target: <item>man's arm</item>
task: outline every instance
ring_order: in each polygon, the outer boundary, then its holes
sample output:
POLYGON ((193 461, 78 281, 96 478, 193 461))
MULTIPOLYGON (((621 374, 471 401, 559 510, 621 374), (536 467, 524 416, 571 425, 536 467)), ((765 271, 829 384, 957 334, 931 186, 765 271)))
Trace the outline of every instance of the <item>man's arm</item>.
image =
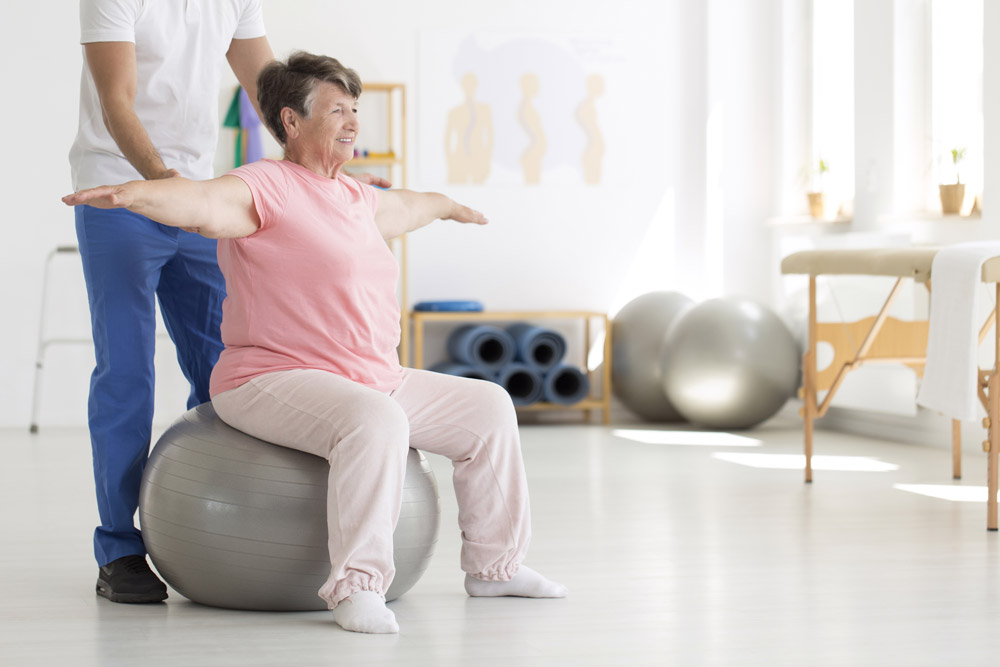
POLYGON ((144 178, 152 180, 177 176, 176 170, 167 168, 134 110, 134 103, 137 85, 137 72, 134 43, 129 42, 96 42, 85 44, 86 59, 100 100, 104 124, 123 154, 144 178))
POLYGON ((445 195, 436 193, 422 193, 406 190, 378 191, 378 206, 375 217, 376 225, 384 239, 391 239, 424 226, 437 219, 452 220, 465 223, 486 224, 488 221, 482 213, 453 201, 445 195))
POLYGON ((262 68, 275 58, 266 36, 256 38, 246 39, 233 39, 227 52, 226 56, 230 66, 242 87, 246 92, 258 116, 262 119, 257 96, 257 77, 262 68))

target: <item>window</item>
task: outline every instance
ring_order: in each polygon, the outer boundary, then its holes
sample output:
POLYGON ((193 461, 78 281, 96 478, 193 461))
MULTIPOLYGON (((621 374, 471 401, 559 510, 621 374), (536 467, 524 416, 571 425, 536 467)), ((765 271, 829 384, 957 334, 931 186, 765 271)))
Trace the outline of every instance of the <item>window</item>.
POLYGON ((835 212, 838 205, 853 198, 855 174, 854 163, 854 18, 853 3, 842 0, 813 0, 812 97, 812 155, 808 169, 813 179, 809 189, 824 190, 833 204, 835 212), (818 167, 820 159, 830 170, 820 177, 818 167))
POLYGON ((939 207, 936 183, 954 183, 959 176, 966 187, 965 211, 972 205, 973 196, 983 190, 983 122, 982 99, 983 64, 983 0, 932 0, 931 14, 931 53, 932 143, 936 180, 933 191, 928 193, 928 208, 933 210, 939 207), (964 157, 956 168, 952 161, 952 150, 964 150, 964 157))

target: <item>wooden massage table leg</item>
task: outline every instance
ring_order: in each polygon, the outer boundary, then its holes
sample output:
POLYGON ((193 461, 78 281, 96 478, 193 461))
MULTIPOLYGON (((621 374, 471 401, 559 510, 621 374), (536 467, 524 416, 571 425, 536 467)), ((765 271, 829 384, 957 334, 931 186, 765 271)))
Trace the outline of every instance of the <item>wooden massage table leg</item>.
POLYGON ((952 419, 952 453, 953 479, 960 480, 962 475, 961 466, 961 422, 956 419, 952 419))
MULTIPOLYGON (((994 362, 987 389, 989 426, 988 431, 988 483, 987 506, 987 528, 991 531, 996 531, 998 527, 998 512, 997 503, 998 481, 998 455, 1000 455, 1000 325, 994 327, 994 362)), ((1000 283, 996 283, 996 303, 1000 308, 1000 283)))
POLYGON ((812 483, 812 461, 814 421, 817 414, 817 360, 816 356, 817 338, 816 276, 810 275, 809 284, 809 305, 808 338, 807 348, 803 357, 803 389, 804 447, 805 465, 804 480, 808 483, 812 483))

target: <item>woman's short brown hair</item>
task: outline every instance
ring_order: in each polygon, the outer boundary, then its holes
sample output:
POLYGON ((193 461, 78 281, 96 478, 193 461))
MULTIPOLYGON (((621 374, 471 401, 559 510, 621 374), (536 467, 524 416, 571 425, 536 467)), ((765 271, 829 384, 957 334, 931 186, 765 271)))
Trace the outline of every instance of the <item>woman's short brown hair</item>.
POLYGON ((359 98, 362 91, 361 80, 355 71, 344 66, 334 58, 300 51, 292 54, 285 62, 273 61, 265 66, 257 77, 257 96, 264 122, 284 146, 287 138, 280 114, 282 108, 288 107, 304 117, 310 116, 315 86, 318 81, 325 81, 336 85, 355 98, 359 98))

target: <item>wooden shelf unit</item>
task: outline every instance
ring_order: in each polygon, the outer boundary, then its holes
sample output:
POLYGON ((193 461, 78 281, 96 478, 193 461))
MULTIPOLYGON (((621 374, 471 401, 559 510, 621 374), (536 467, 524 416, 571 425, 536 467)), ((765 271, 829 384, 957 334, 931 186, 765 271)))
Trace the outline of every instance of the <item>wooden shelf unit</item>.
MULTIPOLYGON (((363 118, 371 114, 366 111, 373 106, 383 106, 385 110, 384 117, 384 127, 373 132, 385 132, 377 136, 380 144, 380 152, 370 156, 358 156, 347 163, 348 170, 356 171, 371 167, 385 167, 389 169, 389 179, 393 181, 393 187, 406 187, 407 177, 406 152, 407 144, 406 94, 405 83, 365 83, 360 101, 360 114, 363 118), (369 102, 376 96, 384 97, 383 100, 369 102)), ((373 133, 366 130, 370 123, 362 122, 361 131, 359 135, 360 142, 363 146, 366 138, 373 133)))
POLYGON ((520 411, 583 411, 586 422, 590 420, 592 410, 602 410, 602 424, 610 424, 611 382, 611 352, 612 348, 610 320, 606 313, 587 311, 493 311, 471 312, 436 312, 414 311, 410 315, 413 327, 413 367, 423 369, 424 325, 431 322, 472 323, 489 323, 498 324, 523 321, 531 322, 556 319, 581 321, 583 325, 584 370, 590 379, 591 391, 590 396, 575 404, 567 406, 543 402, 516 408, 520 411), (591 331, 594 321, 601 323, 604 335, 602 368, 598 371, 590 371, 587 360, 591 346, 591 331))
POLYGON ((355 169, 370 167, 388 167, 401 166, 399 158, 395 157, 387 157, 379 156, 377 157, 367 156, 365 157, 356 157, 349 162, 349 166, 355 169))
MULTIPOLYGON (((405 83, 364 83, 361 99, 361 114, 364 115, 370 101, 377 96, 385 98, 370 105, 385 105, 384 126, 375 131, 385 133, 378 137, 383 151, 374 155, 356 157, 347 163, 347 170, 357 173, 367 171, 372 168, 385 169, 387 178, 392 182, 394 188, 407 188, 406 149, 407 145, 406 92, 405 83)), ((400 264, 399 293, 401 316, 401 337, 399 349, 400 362, 405 366, 409 365, 410 336, 408 294, 407 239, 405 234, 389 242, 400 264)), ((360 137, 363 141, 368 134, 364 129, 370 125, 362 123, 360 137)))

